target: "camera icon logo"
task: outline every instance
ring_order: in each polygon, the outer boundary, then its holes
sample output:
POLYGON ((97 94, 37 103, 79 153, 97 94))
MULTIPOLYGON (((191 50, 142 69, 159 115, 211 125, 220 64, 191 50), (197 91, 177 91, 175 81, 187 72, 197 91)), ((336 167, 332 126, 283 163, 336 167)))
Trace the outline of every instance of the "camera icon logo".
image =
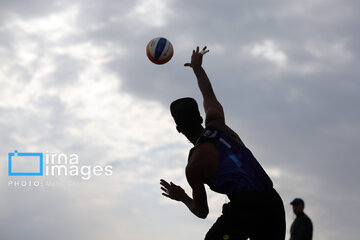
POLYGON ((13 152, 8 153, 8 175, 11 176, 43 176, 43 153, 21 153, 16 150, 13 152))

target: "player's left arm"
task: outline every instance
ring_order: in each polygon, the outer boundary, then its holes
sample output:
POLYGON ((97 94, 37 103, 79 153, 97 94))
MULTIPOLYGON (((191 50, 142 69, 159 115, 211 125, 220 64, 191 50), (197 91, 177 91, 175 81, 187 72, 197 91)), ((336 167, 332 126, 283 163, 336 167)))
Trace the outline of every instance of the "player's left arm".
POLYGON ((208 142, 200 145, 196 148, 191 157, 186 168, 186 175, 188 182, 192 189, 192 193, 193 197, 192 202, 193 213, 199 217, 204 219, 208 215, 209 211, 206 192, 205 188, 204 183, 213 176, 216 170, 218 163, 219 154, 216 148, 212 143, 208 142))
MULTIPOLYGON (((203 184, 197 181, 196 182, 196 178, 190 177, 191 186, 193 191, 193 198, 187 195, 185 191, 179 186, 171 182, 169 183, 162 179, 160 180, 161 188, 164 192, 162 194, 164 196, 174 200, 183 202, 188 208, 192 213, 200 218, 206 218, 209 211, 208 209, 207 202, 206 192, 203 184)), ((188 169, 187 171, 187 177, 188 175, 188 169)), ((192 173, 189 174, 192 175, 192 173)), ((189 176, 188 179, 189 182, 189 176)))
POLYGON ((209 212, 206 190, 205 189, 204 182, 208 179, 213 175, 215 171, 217 166, 216 162, 218 161, 219 154, 214 146, 210 145, 213 143, 206 143, 199 145, 192 155, 186 168, 186 177, 188 182, 192 189, 192 198, 186 194, 184 190, 179 186, 172 183, 167 183, 164 179, 160 182, 162 186, 161 188, 164 192, 163 195, 172 199, 183 202, 193 214, 200 218, 206 218, 209 212))
POLYGON ((208 215, 209 211, 206 192, 202 177, 201 176, 200 169, 196 166, 190 166, 188 165, 186 169, 186 175, 188 182, 192 189, 192 199, 188 198, 183 201, 185 204, 190 210, 193 213, 200 218, 206 219, 207 215, 208 215))

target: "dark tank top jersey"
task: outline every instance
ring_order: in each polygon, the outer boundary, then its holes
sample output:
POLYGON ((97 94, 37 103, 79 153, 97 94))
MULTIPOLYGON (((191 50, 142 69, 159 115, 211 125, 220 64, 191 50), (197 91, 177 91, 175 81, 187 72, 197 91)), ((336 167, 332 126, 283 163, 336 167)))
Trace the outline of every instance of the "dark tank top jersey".
POLYGON ((213 191, 231 196, 244 192, 265 191, 269 190, 273 188, 273 183, 251 152, 245 146, 234 140, 218 129, 212 126, 207 126, 195 146, 190 152, 189 157, 190 157, 193 150, 199 145, 206 142, 211 142, 215 144, 220 154, 219 164, 216 171, 215 175, 209 180, 206 183, 213 191))

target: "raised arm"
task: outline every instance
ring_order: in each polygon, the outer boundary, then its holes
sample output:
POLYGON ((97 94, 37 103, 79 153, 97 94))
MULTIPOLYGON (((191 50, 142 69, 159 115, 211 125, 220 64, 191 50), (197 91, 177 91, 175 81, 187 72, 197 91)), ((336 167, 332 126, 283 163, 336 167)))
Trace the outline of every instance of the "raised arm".
POLYGON ((204 108, 206 115, 205 125, 214 125, 225 124, 225 121, 223 109, 221 105, 217 99, 209 79, 205 71, 202 66, 203 55, 209 51, 204 47, 202 51, 199 52, 199 46, 193 52, 191 59, 191 63, 185 63, 184 67, 185 66, 193 67, 192 68, 197 79, 198 85, 202 94, 203 98, 203 102, 204 108))

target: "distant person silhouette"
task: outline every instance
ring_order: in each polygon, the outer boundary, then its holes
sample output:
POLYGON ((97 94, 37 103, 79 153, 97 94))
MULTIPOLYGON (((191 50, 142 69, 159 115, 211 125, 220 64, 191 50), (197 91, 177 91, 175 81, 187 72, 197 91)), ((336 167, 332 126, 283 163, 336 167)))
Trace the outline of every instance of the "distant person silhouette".
POLYGON ((218 101, 213 90, 209 79, 202 66, 203 55, 208 51, 205 46, 199 53, 199 46, 193 52, 190 63, 185 64, 193 69, 199 87, 203 97, 203 103, 206 116, 204 129, 202 125, 203 120, 200 115, 197 103, 193 98, 181 98, 171 103, 170 110, 176 124, 176 129, 186 137, 194 146, 190 151, 185 172, 187 180, 192 189, 192 197, 188 196, 183 189, 179 186, 161 179, 160 182, 163 195, 172 199, 183 202, 193 214, 201 218, 206 218, 209 212, 206 192, 204 184, 208 185, 210 189, 218 193, 227 195, 230 200, 228 204, 224 204, 222 214, 211 228, 206 235, 205 240, 245 240, 249 238, 253 240, 285 240, 285 215, 283 203, 280 196, 273 187, 273 183, 251 152, 244 144, 238 135, 225 124, 224 112, 222 106, 218 101))
POLYGON ((297 216, 291 226, 290 233, 291 235, 290 240, 312 240, 313 230, 313 225, 311 219, 304 213, 304 209, 305 205, 303 200, 300 198, 295 198, 290 204, 292 205, 294 214, 297 216))

